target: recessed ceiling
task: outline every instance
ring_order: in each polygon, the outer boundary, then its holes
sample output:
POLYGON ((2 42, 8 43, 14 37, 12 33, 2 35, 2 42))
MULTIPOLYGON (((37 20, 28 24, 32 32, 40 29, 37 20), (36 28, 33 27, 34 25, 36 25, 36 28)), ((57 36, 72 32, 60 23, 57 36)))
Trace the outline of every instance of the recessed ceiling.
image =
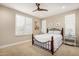
POLYGON ((12 8, 25 13, 35 16, 41 18, 43 18, 54 15, 65 12, 79 8, 79 4, 77 3, 40 3, 40 8, 48 9, 48 11, 41 11, 31 12, 37 8, 35 4, 36 3, 3 3, 1 4, 10 8, 12 8))

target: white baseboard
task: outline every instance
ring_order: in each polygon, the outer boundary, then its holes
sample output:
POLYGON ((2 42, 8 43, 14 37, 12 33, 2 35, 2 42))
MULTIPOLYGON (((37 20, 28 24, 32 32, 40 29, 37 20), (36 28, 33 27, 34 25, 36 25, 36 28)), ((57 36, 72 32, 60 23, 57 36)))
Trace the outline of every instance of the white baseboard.
POLYGON ((5 48, 11 46, 17 45, 20 44, 31 41, 32 40, 25 40, 27 41, 22 41, 18 42, 5 45, 0 46, 0 49, 5 48))

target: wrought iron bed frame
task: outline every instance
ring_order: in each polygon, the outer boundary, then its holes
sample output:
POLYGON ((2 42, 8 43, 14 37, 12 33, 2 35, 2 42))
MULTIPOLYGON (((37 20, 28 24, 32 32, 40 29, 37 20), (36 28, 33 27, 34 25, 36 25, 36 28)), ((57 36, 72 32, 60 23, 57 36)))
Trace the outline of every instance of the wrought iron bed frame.
MULTIPOLYGON (((34 34, 32 34, 32 45, 36 45, 40 47, 49 51, 53 54, 52 55, 54 54, 54 43, 53 36, 51 37, 51 41, 43 42, 43 43, 38 41, 37 39, 36 41, 36 37, 35 39, 34 34), (47 43, 51 42, 50 43, 51 43, 51 50, 49 50, 49 44, 48 45, 48 49, 44 48, 43 46, 47 43), (38 43, 42 45, 40 46, 36 44, 34 44, 34 41, 38 42, 38 43)), ((61 30, 54 28, 53 30, 56 30, 61 31, 62 39, 62 41, 64 37, 63 34, 63 27, 62 29, 62 30, 61 30)), ((48 34, 49 30, 47 27, 47 32, 48 34)), ((53 29, 49 29, 51 30, 53 29)), ((57 50, 58 50, 58 49, 57 48, 57 50)))

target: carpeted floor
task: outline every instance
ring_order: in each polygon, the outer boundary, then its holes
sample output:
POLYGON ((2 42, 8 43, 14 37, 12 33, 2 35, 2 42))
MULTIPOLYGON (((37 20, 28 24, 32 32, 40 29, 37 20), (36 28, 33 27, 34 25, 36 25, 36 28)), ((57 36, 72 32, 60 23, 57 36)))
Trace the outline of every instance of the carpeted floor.
MULTIPOLYGON (((0 49, 0 55, 3 56, 52 56, 52 54, 48 51, 38 47, 34 46, 32 46, 31 42, 32 41, 28 42, 14 46, 9 47, 2 49, 0 49)), ((79 56, 79 48, 78 47, 74 47, 66 45, 63 44, 55 53, 54 56, 79 56)))

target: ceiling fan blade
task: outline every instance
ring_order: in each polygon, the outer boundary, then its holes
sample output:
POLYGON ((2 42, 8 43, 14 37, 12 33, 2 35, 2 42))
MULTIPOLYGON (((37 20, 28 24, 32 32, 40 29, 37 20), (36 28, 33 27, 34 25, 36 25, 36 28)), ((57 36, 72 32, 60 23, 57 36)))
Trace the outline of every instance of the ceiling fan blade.
POLYGON ((36 9, 34 10, 32 11, 34 12, 38 10, 36 9))
POLYGON ((46 9, 40 9, 40 11, 49 11, 46 9))

